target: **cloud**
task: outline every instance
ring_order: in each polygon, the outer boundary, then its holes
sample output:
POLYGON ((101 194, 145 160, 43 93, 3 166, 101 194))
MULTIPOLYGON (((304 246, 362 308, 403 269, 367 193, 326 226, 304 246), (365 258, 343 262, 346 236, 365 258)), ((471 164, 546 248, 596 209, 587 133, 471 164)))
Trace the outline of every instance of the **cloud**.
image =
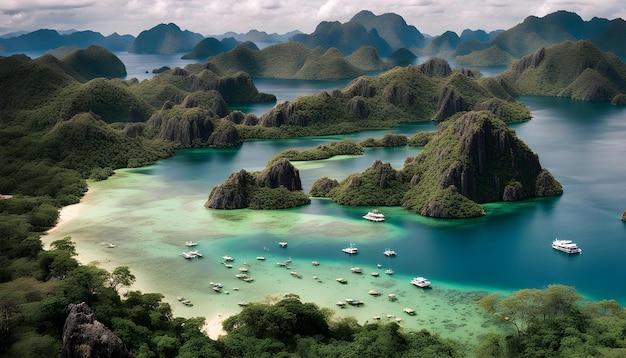
POLYGON ((482 29, 488 31, 511 28, 532 14, 541 17, 558 10, 577 12, 583 19, 588 20, 595 16, 613 19, 626 16, 626 3, 622 0, 599 0, 592 2, 585 0, 533 0, 513 2, 506 0, 451 0, 445 1, 421 0, 309 0, 305 2, 300 0, 241 0, 227 4, 223 1, 208 0, 6 0, 0 0, 0 34, 20 30, 32 31, 40 28, 92 30, 108 35, 114 32, 136 35, 161 23, 174 23, 183 29, 207 35, 218 35, 228 31, 245 32, 254 29, 261 31, 283 33, 294 30, 312 33, 320 21, 335 21, 346 22, 361 10, 369 10, 378 15, 391 12, 402 16, 409 25, 413 25, 422 32, 437 35, 449 29, 458 33, 465 29, 482 29))

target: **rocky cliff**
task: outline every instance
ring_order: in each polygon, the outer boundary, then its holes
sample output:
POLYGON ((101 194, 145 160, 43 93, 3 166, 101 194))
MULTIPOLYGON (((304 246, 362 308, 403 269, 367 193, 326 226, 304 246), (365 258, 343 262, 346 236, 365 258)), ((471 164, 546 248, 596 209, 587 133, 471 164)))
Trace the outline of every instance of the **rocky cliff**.
POLYGON ((299 206, 310 203, 308 196, 302 192, 302 187, 298 169, 293 166, 288 160, 283 158, 276 161, 263 171, 250 173, 244 170, 231 174, 228 179, 211 190, 205 207, 215 209, 240 209, 244 208, 261 209, 278 209, 299 206))
POLYGON ((552 196, 562 194, 562 186, 547 170, 542 168, 538 158, 507 126, 488 111, 467 113, 451 123, 445 123, 439 133, 429 142, 418 156, 406 164, 404 170, 405 175, 410 176, 412 187, 407 193, 403 206, 424 215, 438 217, 450 217, 452 207, 467 207, 469 216, 481 215, 482 211, 474 204, 499 201, 515 201, 537 196, 552 196))
MULTIPOLYGON (((65 322, 63 330, 63 345, 61 353, 61 357, 66 358, 105 358, 112 357, 127 358, 134 357, 132 353, 128 350, 122 340, 100 322, 96 320, 94 311, 85 303, 78 304, 70 304, 69 309, 69 314, 65 322)), ((51 356, 54 352, 50 352, 51 356)))

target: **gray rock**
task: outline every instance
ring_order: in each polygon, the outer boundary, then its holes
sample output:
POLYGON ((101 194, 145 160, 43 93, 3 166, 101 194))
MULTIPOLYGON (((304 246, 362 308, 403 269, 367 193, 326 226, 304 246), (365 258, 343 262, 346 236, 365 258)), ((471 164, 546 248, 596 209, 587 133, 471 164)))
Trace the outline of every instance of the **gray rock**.
POLYGON ((69 314, 65 322, 63 332, 63 345, 61 355, 64 358, 82 358, 117 357, 121 358, 134 357, 132 353, 128 350, 122 340, 100 322, 95 319, 95 313, 85 302, 78 304, 69 304, 69 314))

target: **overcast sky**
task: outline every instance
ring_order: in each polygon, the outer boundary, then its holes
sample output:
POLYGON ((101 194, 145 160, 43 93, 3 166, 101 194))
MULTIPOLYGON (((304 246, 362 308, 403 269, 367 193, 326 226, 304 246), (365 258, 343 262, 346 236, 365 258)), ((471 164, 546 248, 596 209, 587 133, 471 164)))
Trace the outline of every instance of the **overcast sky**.
POLYGON ((425 34, 438 35, 449 29, 459 34, 465 29, 492 31, 511 28, 531 15, 541 17, 559 10, 575 12, 585 20, 597 17, 612 19, 619 18, 626 19, 626 0, 525 0, 521 1, 499 0, 273 0, 32 0, 0 0, 0 35, 16 31, 31 31, 44 28, 59 30, 75 29, 97 31, 106 36, 114 33, 136 35, 161 23, 175 23, 182 29, 199 33, 205 36, 218 35, 230 31, 245 33, 252 29, 283 34, 294 29, 311 34, 320 21, 335 21, 346 22, 361 10, 369 10, 378 15, 391 12, 402 16, 406 22, 425 34))

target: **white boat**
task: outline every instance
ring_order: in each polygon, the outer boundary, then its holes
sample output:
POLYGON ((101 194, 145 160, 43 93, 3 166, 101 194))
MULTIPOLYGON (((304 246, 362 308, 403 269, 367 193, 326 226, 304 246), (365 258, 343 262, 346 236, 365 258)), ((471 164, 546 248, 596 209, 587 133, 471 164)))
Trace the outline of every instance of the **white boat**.
POLYGON ((188 247, 194 247, 198 245, 196 242, 190 241, 188 241, 184 244, 188 247))
POLYGON ((354 243, 351 243, 349 247, 342 249, 343 252, 351 255, 359 253, 358 252, 358 248, 354 246, 354 243))
POLYGON ((389 269, 385 271, 385 274, 392 275, 394 274, 394 271, 391 269, 389 269))
POLYGON ((364 218, 364 219, 375 222, 384 222, 385 220, 385 216, 377 210, 372 210, 362 217, 364 218))
POLYGON ((223 260, 227 262, 234 261, 234 258, 230 256, 226 255, 222 257, 223 260))
POLYGON ((350 272, 357 273, 361 273, 364 271, 360 268, 358 267, 354 267, 350 269, 352 271, 350 272))
POLYGON ((263 256, 257 256, 256 259, 261 261, 265 260, 265 257, 263 256))
POLYGON ((202 258, 203 257, 203 253, 202 255, 198 250, 194 250, 194 251, 187 252, 190 254, 194 256, 194 257, 198 257, 202 258))
POLYGON ((396 256, 397 254, 394 250, 388 249, 387 249, 384 251, 384 255, 389 257, 396 256))
POLYGON ((283 241, 278 243, 279 245, 280 246, 284 248, 287 247, 288 243, 283 241))
POLYGON ((570 254, 579 254, 583 251, 576 245, 578 244, 573 243, 572 240, 563 240, 555 239, 552 244, 552 248, 570 254))
POLYGON ((196 257, 196 255, 192 252, 182 252, 181 255, 186 259, 192 259, 196 257))
POLYGON ((411 284, 421 288, 426 288, 431 286, 431 282, 425 278, 423 277, 416 277, 412 279, 411 284))

